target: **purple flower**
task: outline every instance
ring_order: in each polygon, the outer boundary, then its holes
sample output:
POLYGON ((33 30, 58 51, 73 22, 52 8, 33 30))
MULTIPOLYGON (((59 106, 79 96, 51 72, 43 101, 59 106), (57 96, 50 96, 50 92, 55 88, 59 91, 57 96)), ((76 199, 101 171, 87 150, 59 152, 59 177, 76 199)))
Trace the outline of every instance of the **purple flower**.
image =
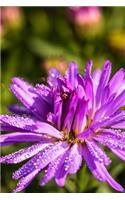
POLYGON ((51 69, 48 79, 48 85, 38 84, 34 87, 26 82, 22 79, 16 77, 12 79, 11 90, 14 94, 21 102, 23 106, 14 105, 9 107, 9 110, 14 114, 13 116, 5 115, 1 115, 1 130, 12 132, 0 136, 0 141, 3 146, 17 143, 28 142, 33 142, 33 145, 22 149, 14 153, 1 157, 0 162, 10 164, 16 164, 28 159, 30 159, 19 169, 13 173, 13 179, 20 179, 14 192, 20 191, 27 187, 30 183, 41 171, 45 169, 45 173, 40 183, 41 186, 45 185, 50 179, 55 178, 56 183, 60 186, 64 186, 66 178, 69 174, 75 174, 80 168, 83 161, 88 165, 88 167, 98 181, 106 182, 112 187, 118 191, 124 191, 123 187, 111 177, 106 168, 111 162, 110 158, 106 154, 101 146, 104 145, 121 159, 125 162, 125 111, 122 109, 125 104, 125 70, 121 68, 109 81, 111 70, 111 63, 108 61, 105 62, 102 70, 96 70, 91 75, 92 61, 89 61, 86 66, 85 74, 81 76, 78 72, 77 66, 74 62, 70 63, 68 70, 64 76, 61 76, 56 69, 51 69))

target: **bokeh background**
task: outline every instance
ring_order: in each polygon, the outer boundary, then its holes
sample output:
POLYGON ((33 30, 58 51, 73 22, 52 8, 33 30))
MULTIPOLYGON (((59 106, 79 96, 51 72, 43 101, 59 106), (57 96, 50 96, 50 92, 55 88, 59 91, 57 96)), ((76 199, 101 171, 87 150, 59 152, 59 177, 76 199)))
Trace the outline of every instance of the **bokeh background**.
MULTIPOLYGON (((18 102, 11 92, 9 90, 9 86, 12 76, 19 76, 34 84, 44 82, 46 81, 48 70, 52 67, 57 67, 59 71, 63 74, 66 69, 70 61, 74 61, 78 63, 80 72, 83 73, 85 64, 88 59, 93 59, 94 64, 94 68, 98 67, 98 68, 102 67, 104 60, 110 59, 113 64, 113 73, 121 67, 125 67, 125 7, 90 7, 88 8, 84 7, 80 8, 72 7, 2 7, 1 10, 0 26, 1 46, 1 76, 1 113, 8 113, 7 106, 10 104, 18 102)), ((30 185, 24 192, 31 192, 35 193, 52 192, 116 192, 107 185, 108 184, 98 182, 91 174, 85 164, 78 173, 69 177, 66 182, 65 187, 60 188, 52 181, 42 188, 38 184, 40 179, 43 174, 41 173, 30 185)), ((11 179, 12 172, 19 168, 23 164, 2 166, 1 171, 1 192, 11 192, 16 185, 16 181, 11 179)), ((108 153, 113 161, 109 168, 109 170, 113 177, 125 187, 125 164, 109 152, 108 153)), ((2 154, 6 154, 17 150, 26 145, 20 144, 22 145, 15 145, 2 148, 2 154)))

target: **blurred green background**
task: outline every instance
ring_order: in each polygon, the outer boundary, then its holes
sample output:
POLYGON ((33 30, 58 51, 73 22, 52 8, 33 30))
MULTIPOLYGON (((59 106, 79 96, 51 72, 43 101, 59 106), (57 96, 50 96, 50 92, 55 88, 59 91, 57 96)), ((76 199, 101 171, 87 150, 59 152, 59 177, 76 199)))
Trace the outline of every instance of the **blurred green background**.
MULTIPOLYGON (((1 94, 1 107, 2 113, 8 113, 7 106, 12 103, 17 103, 17 100, 9 90, 9 86, 12 76, 19 76, 24 78, 31 83, 45 82, 48 71, 51 67, 57 67, 63 75, 70 61, 74 61, 78 63, 80 72, 83 73, 85 64, 88 59, 93 59, 94 64, 94 68, 98 67, 102 67, 104 60, 110 59, 113 64, 113 73, 121 67, 125 67, 125 7, 109 7, 97 8, 91 13, 87 11, 83 8, 82 15, 81 13, 80 18, 74 8, 64 7, 1 7, 0 31, 1 39, 0 41, 1 45, 1 94)), ((94 192, 116 192, 107 185, 107 184, 99 182, 92 176, 86 166, 83 166, 77 174, 71 176, 67 179, 65 187, 59 188, 52 180, 44 187, 40 187, 38 184, 42 174, 36 178, 24 192, 94 192)), ((1 171, 2 178, 1 183, 1 192, 11 192, 16 185, 16 181, 12 180, 11 176, 13 171, 19 168, 23 164, 17 165, 9 165, 7 166, 3 165, 1 171)), ((113 161, 109 168, 109 170, 114 178, 118 181, 125 187, 125 164, 109 152, 108 153, 113 161)), ((24 145, 14 145, 12 146, 4 147, 2 150, 2 154, 7 154, 17 150, 24 145)))

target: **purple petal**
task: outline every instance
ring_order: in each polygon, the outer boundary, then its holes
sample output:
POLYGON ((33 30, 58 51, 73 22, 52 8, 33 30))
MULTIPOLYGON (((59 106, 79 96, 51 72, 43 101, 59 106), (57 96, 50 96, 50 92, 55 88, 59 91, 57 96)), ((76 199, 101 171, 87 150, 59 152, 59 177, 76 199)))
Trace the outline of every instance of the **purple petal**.
POLYGON ((8 125, 10 125, 10 127, 14 127, 29 131, 33 132, 46 134, 53 137, 61 138, 60 132, 56 129, 50 125, 46 123, 42 122, 39 121, 32 118, 16 116, 0 115, 2 123, 4 123, 8 125))
POLYGON ((61 163, 64 156, 64 154, 61 155, 49 164, 48 168, 47 169, 46 171, 45 169, 45 174, 43 178, 41 179, 40 184, 42 186, 46 185, 55 175, 56 170, 57 170, 60 163, 61 163))
POLYGON ((12 133, 0 135, 0 143, 4 146, 12 143, 23 142, 36 142, 42 140, 43 138, 41 134, 32 133, 28 132, 14 132, 16 133, 12 133))
POLYGON ((83 131, 86 126, 86 114, 88 106, 88 102, 84 100, 84 97, 83 99, 79 99, 77 107, 74 121, 73 125, 73 129, 75 132, 77 134, 83 131))
POLYGON ((55 123, 57 126, 60 131, 61 125, 61 120, 62 112, 62 108, 63 102, 61 96, 60 98, 60 93, 56 92, 58 93, 55 93, 54 100, 54 109, 55 119, 56 119, 55 123))
POLYGON ((110 148, 111 151, 118 156, 121 160, 125 161, 125 151, 120 150, 116 149, 110 148))
POLYGON ((10 88, 14 94, 24 105, 25 106, 32 111, 32 113, 40 119, 45 118, 45 116, 49 108, 48 107, 48 106, 44 100, 34 92, 33 93, 34 88, 30 85, 21 79, 19 78, 13 78, 12 81, 13 82, 11 86, 10 87, 10 88))
POLYGON ((36 154, 40 151, 44 149, 46 147, 50 145, 50 143, 46 141, 47 142, 41 142, 33 145, 29 147, 23 148, 18 151, 2 157, 0 159, 0 163, 16 164, 21 162, 25 160, 30 158, 36 154))
POLYGON ((75 112, 76 110, 78 99, 77 95, 75 94, 74 94, 70 97, 69 101, 69 105, 66 107, 66 113, 63 125, 62 130, 67 132, 68 134, 70 132, 72 125, 74 117, 75 112))
POLYGON ((116 130, 112 129, 102 129, 101 133, 105 134, 103 135, 110 134, 118 138, 119 139, 125 139, 125 132, 117 129, 116 130))
POLYGON ((94 137, 95 140, 106 146, 110 148, 121 150, 124 150, 125 152, 125 138, 120 138, 114 135, 112 135, 108 133, 104 134, 101 134, 94 137))
POLYGON ((125 106, 125 89, 114 101, 113 100, 111 105, 109 109, 109 106, 107 106, 106 113, 105 115, 111 116, 110 115, 115 113, 117 110, 123 106, 125 106))
POLYGON ((105 105, 109 98, 110 92, 109 86, 106 86, 104 89, 103 96, 102 94, 101 104, 104 105, 105 105))
POLYGON ((35 87, 35 91, 39 96, 40 94, 40 96, 47 104, 51 105, 52 103, 52 93, 50 88, 43 84, 37 84, 35 87))
POLYGON ((117 94, 117 96, 124 91, 125 91, 125 80, 124 78, 123 82, 119 88, 117 94))
POLYGON ((96 166, 95 162, 94 161, 93 157, 89 151, 86 145, 82 145, 81 148, 82 155, 84 159, 87 164, 88 167, 94 176, 99 180, 105 182, 105 177, 103 177, 103 176, 96 166))
POLYGON ((125 111, 120 111, 120 112, 109 117, 108 116, 103 118, 104 119, 100 119, 98 122, 95 122, 95 119, 91 125, 90 129, 91 127, 91 131, 92 129, 94 131, 101 127, 110 127, 114 125, 116 125, 125 121, 125 111))
POLYGON ((20 191, 26 188, 31 182, 34 178, 39 172, 39 170, 37 169, 35 170, 31 173, 21 179, 17 185, 16 189, 13 190, 14 193, 15 191, 15 193, 20 191))
POLYGON ((117 93, 121 85, 123 85, 123 81, 125 78, 125 71, 122 67, 120 70, 116 72, 116 73, 112 78, 109 83, 110 91, 111 94, 116 93, 117 93))
POLYGON ((58 143, 54 143, 48 146, 44 149, 38 153, 18 170, 13 174, 13 178, 15 179, 19 179, 21 177, 26 176, 26 175, 31 173, 35 170, 38 169, 40 171, 45 167, 51 162, 59 156, 63 154, 69 147, 69 145, 64 142, 60 142, 58 143))
POLYGON ((86 143, 89 150, 91 154, 94 158, 96 160, 101 163, 106 164, 104 165, 108 165, 112 162, 111 161, 109 158, 100 146, 93 140, 86 140, 86 143))
POLYGON ((67 81, 68 79, 69 83, 72 83, 70 84, 74 87, 72 88, 77 87, 78 83, 77 79, 78 69, 77 64, 75 62, 71 62, 69 65, 69 67, 67 73, 67 81))
POLYGON ((49 70, 49 74, 48 81, 47 81, 50 87, 57 87, 58 83, 57 79, 60 75, 59 71, 57 69, 53 68, 49 70))
POLYGON ((125 121, 122 122, 115 125, 111 126, 111 128, 121 129, 125 129, 125 121))
POLYGON ((118 191, 123 192, 124 190, 124 188, 112 178, 103 164, 101 163, 96 162, 96 165, 97 167, 101 172, 105 178, 106 182, 108 182, 112 187, 113 188, 118 191))
POLYGON ((92 75, 93 79, 93 87, 94 95, 96 95, 97 90, 99 83, 101 75, 101 70, 100 69, 96 69, 93 73, 93 77, 92 75))
POLYGON ((104 64, 102 71, 102 72, 99 83, 97 90, 96 97, 96 103, 97 107, 100 105, 103 94, 104 89, 108 83, 110 77, 111 71, 111 62, 110 61, 106 61, 104 64))
MULTIPOLYGON (((92 109, 91 110, 91 113, 92 111, 93 113, 94 106, 95 100, 94 102, 94 97, 93 84, 91 74, 92 63, 93 64, 91 60, 87 63, 86 67, 86 71, 84 79, 85 79, 85 87, 84 85, 86 97, 88 101, 88 110, 92 109)), ((89 114, 91 115, 92 113, 89 114)))
POLYGON ((97 179, 104 182, 108 182, 113 188, 121 192, 125 191, 124 190, 124 188, 113 179, 108 172, 103 164, 99 162, 94 160, 93 157, 94 156, 91 156, 86 146, 82 146, 82 154, 90 170, 97 179))
POLYGON ((10 105, 8 108, 9 111, 15 114, 22 115, 24 114, 29 115, 33 115, 32 112, 23 106, 21 106, 14 104, 16 105, 10 105))
POLYGON ((56 174, 55 175, 55 179, 56 183, 60 186, 64 186, 65 180, 68 174, 72 174, 76 173, 79 169, 82 163, 82 158, 80 150, 78 144, 74 144, 70 150, 68 151, 66 156, 65 156, 63 161, 62 162, 62 163, 57 170, 56 174))

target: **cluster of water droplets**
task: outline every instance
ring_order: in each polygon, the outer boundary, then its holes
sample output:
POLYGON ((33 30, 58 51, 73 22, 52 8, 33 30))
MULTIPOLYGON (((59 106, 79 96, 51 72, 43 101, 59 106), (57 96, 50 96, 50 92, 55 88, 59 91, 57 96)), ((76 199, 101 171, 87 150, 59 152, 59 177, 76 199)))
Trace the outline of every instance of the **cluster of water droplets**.
POLYGON ((110 164, 111 160, 109 158, 100 146, 94 141, 87 141, 86 139, 86 143, 89 150, 91 154, 94 158, 95 159, 101 163, 103 163, 107 165, 110 164))
POLYGON ((1 157, 1 161, 5 163, 10 163, 8 164, 14 163, 14 164, 22 162, 22 161, 27 159, 30 158, 36 154, 40 151, 44 149, 46 147, 50 145, 50 143, 45 143, 42 142, 35 144, 29 147, 21 149, 20 150, 16 152, 3 157, 2 159, 1 157))

